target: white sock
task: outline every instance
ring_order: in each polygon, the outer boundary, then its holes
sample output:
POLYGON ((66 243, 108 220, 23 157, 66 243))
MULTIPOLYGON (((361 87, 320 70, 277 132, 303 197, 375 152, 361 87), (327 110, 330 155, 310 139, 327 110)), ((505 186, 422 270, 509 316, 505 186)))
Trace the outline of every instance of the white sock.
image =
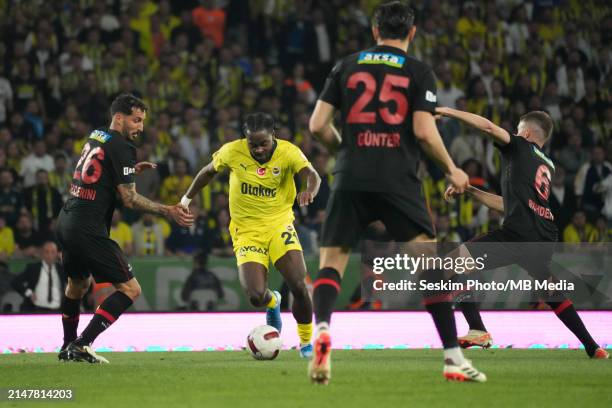
POLYGON ((328 323, 324 322, 320 322, 322 323, 318 323, 316 327, 316 332, 327 331, 329 331, 329 327, 328 323))
POLYGON ((465 359, 460 348, 458 347, 448 349, 444 349, 444 359, 446 360, 450 359, 453 363, 455 365, 462 365, 465 361, 465 359))

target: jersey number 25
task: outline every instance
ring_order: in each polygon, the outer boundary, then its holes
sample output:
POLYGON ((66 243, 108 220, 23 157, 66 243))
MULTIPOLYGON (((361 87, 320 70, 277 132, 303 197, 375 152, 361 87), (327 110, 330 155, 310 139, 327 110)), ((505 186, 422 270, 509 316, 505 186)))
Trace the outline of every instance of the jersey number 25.
MULTIPOLYGON (((409 77, 390 74, 386 74, 383 80, 378 99, 383 104, 391 101, 395 102, 396 107, 395 112, 390 111, 389 106, 383 106, 378 109, 378 113, 384 122, 390 125, 397 125, 403 122, 408 112, 409 106, 407 97, 405 92, 409 85, 410 81, 409 77)), ((378 84, 374 76, 368 72, 363 71, 354 73, 348 78, 347 85, 348 89, 357 89, 359 84, 364 84, 364 89, 351 108, 347 117, 347 123, 375 124, 377 111, 364 111, 365 108, 375 96, 378 84)))

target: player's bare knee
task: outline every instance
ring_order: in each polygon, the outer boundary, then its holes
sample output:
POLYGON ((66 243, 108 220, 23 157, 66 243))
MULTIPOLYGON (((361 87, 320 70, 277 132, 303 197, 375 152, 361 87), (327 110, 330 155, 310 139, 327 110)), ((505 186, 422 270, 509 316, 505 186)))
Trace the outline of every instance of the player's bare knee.
POLYGON ((298 280, 300 281, 296 281, 289 283, 288 281, 288 285, 290 290, 295 299, 301 300, 306 298, 310 296, 309 295, 308 290, 304 281, 305 280, 298 280))
POLYGON ((141 287, 138 282, 135 278, 134 278, 129 281, 125 283, 117 284, 115 286, 117 290, 123 293, 131 299, 134 300, 138 298, 142 292, 141 287))
POLYGON ((89 289, 90 283, 90 278, 84 279, 74 279, 69 277, 68 280, 65 291, 65 295, 72 299, 76 299, 83 298, 89 289))

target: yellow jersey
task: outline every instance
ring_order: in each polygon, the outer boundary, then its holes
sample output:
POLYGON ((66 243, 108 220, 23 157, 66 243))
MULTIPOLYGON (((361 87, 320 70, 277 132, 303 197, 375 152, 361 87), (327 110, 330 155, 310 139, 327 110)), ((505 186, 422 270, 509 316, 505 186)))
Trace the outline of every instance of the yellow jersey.
POLYGON ((229 191, 229 206, 232 223, 237 226, 259 228, 269 226, 272 221, 275 225, 280 222, 292 222, 294 218, 292 208, 296 195, 296 187, 294 181, 294 175, 304 168, 310 165, 309 161, 298 147, 289 142, 277 139, 277 145, 269 161, 261 165, 251 156, 246 139, 240 139, 226 144, 213 154, 213 165, 215 170, 219 172, 226 169, 230 170, 229 191))

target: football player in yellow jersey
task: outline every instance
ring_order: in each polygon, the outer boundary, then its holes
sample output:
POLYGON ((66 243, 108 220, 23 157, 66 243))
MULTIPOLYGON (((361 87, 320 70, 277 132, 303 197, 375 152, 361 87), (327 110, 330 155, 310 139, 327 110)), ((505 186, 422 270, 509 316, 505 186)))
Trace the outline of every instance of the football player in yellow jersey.
POLYGON ((300 243, 293 223, 294 217, 292 206, 297 197, 299 206, 311 204, 319 189, 320 177, 299 148, 289 142, 276 139, 274 131, 274 119, 264 112, 247 115, 243 128, 245 138, 225 144, 213 156, 213 160, 199 172, 181 200, 183 206, 188 207, 191 200, 219 171, 230 170, 229 191, 229 202, 231 222, 229 227, 242 283, 253 307, 267 307, 266 323, 280 330, 282 326, 280 311, 280 294, 267 288, 267 271, 271 261, 286 281, 294 297, 292 312, 297 322, 301 356, 307 358, 313 356, 310 341, 312 334, 312 303, 305 284, 306 268, 300 243), (306 189, 297 195, 294 180, 296 174, 306 181, 306 189))

